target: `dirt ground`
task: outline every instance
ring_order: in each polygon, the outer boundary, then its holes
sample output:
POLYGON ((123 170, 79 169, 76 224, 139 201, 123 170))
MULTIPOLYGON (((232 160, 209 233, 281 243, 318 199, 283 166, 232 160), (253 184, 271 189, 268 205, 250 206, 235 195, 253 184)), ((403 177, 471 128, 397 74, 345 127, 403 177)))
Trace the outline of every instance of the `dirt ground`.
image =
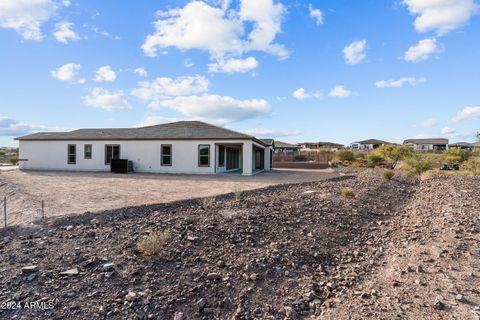
POLYGON ((8 225, 31 223, 41 217, 41 201, 44 200, 44 211, 47 218, 92 211, 95 212, 123 207, 163 203, 186 199, 219 195, 239 190, 244 191, 279 184, 318 181, 338 176, 332 169, 318 170, 294 170, 278 169, 252 176, 243 176, 234 174, 216 175, 147 174, 136 173, 125 175, 118 175, 107 173, 95 173, 36 171, 22 171, 16 170, 0 171, 0 195, 7 195, 8 213, 8 225))

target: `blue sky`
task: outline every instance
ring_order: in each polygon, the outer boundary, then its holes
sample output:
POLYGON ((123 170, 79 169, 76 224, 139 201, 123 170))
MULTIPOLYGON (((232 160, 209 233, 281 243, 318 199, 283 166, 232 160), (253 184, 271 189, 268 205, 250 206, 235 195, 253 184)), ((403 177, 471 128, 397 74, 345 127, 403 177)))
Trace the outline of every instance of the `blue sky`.
POLYGON ((474 132, 480 130, 480 32, 479 3, 473 0, 416 0, 394 1, 381 0, 281 1, 255 0, 229 1, 80 1, 43 0, 26 1, 0 0, 0 146, 16 145, 12 137, 39 131, 97 127, 131 127, 184 119, 198 119, 262 137, 272 137, 286 142, 323 141, 347 143, 368 138, 377 138, 395 142, 414 137, 447 137, 452 141, 472 141, 474 132))

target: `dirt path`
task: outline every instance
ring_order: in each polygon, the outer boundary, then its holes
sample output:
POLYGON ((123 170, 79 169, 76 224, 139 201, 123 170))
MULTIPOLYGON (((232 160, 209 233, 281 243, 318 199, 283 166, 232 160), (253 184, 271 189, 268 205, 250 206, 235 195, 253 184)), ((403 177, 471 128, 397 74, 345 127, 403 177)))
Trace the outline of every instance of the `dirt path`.
POLYGON ((30 223, 41 217, 41 199, 45 202, 45 215, 49 218, 92 211, 96 212, 111 209, 148 204, 164 203, 186 199, 218 195, 240 190, 250 190, 277 184, 325 180, 339 175, 328 169, 326 170, 276 170, 251 177, 236 175, 190 175, 168 174, 139 174, 117 175, 106 173, 59 172, 37 171, 0 171, 0 195, 7 195, 8 207, 8 220, 10 225, 30 223))

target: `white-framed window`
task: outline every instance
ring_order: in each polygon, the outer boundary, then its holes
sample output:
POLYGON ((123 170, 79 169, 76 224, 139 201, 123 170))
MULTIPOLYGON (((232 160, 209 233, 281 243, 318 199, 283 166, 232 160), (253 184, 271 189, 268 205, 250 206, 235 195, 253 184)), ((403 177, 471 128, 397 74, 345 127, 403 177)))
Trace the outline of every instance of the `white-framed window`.
POLYGON ((205 145, 202 144, 198 145, 198 166, 201 167, 206 167, 210 166, 210 145, 205 145))
POLYGON ((76 164, 76 145, 74 144, 69 144, 68 147, 68 164, 76 164))
POLYGON ((84 147, 84 159, 92 159, 92 145, 90 144, 85 144, 84 147))
POLYGON ((161 166, 172 166, 172 145, 170 144, 162 144, 161 147, 161 166))

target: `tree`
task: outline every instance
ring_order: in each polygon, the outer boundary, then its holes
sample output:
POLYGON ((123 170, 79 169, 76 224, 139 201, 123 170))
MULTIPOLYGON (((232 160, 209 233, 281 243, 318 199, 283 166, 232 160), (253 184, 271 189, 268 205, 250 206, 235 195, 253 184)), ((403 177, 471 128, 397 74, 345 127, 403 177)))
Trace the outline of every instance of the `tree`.
POLYGON ((375 152, 380 155, 388 162, 389 162, 389 166, 393 169, 395 168, 398 162, 412 156, 414 152, 411 148, 406 145, 399 145, 387 144, 389 145, 384 145, 376 149, 375 152))
POLYGON ((10 158, 10 163, 11 161, 12 165, 16 165, 18 163, 19 159, 19 158, 15 156, 15 157, 10 158))
POLYGON ((431 156, 427 155, 414 154, 404 160, 408 166, 408 172, 412 175, 416 175, 418 176, 427 171, 431 169, 433 164, 433 160, 431 156))
POLYGON ((368 154, 367 158, 369 167, 375 167, 379 165, 384 162, 385 158, 381 155, 376 153, 376 152, 372 152, 368 154))
POLYGON ((448 162, 462 162, 468 160, 468 159, 470 155, 470 150, 466 149, 456 148, 450 148, 443 153, 443 158, 448 162))

